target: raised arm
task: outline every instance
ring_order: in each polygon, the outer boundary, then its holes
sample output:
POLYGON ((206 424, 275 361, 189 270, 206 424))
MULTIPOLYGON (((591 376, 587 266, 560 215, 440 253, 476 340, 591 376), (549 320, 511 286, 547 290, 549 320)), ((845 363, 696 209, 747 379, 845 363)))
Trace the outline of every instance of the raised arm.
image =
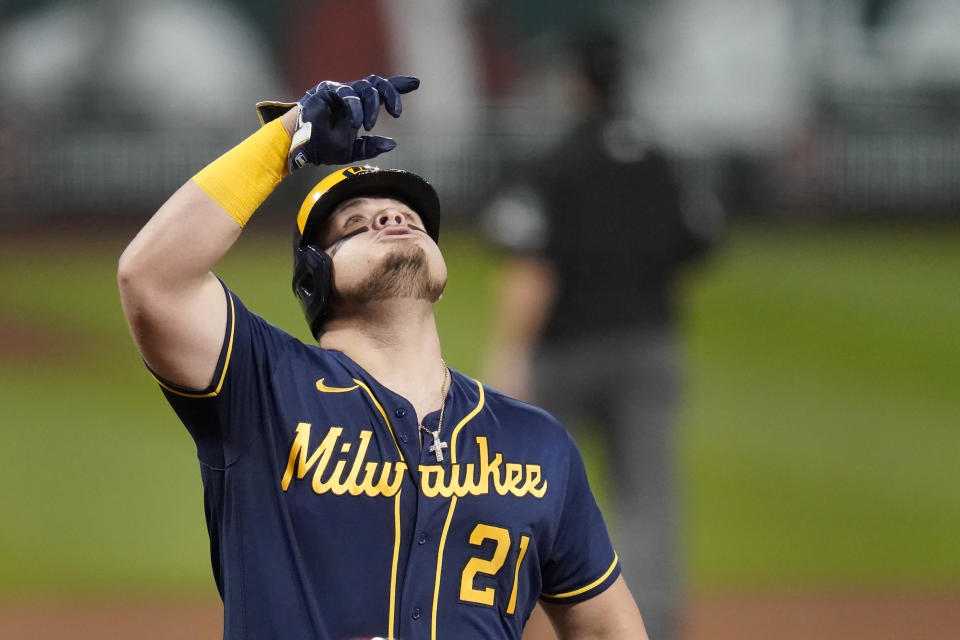
POLYGON ((310 90, 298 103, 262 103, 257 106, 266 125, 232 150, 223 155, 187 182, 160 208, 125 249, 118 264, 118 282, 123 309, 135 341, 146 363, 160 376, 176 384, 195 389, 205 388, 211 381, 221 349, 227 316, 226 296, 211 270, 233 245, 249 218, 289 171, 310 164, 341 164, 367 159, 394 148, 393 140, 377 136, 357 136, 361 125, 368 130, 374 126, 381 102, 395 118, 402 110, 399 95, 415 89, 420 83, 415 77, 369 78, 349 83, 323 82, 310 90))
MULTIPOLYGON (((200 185, 205 183, 199 173, 174 193, 139 232, 121 255, 118 270, 118 282, 123 309, 135 341, 146 362, 159 375, 177 384, 196 389, 206 387, 213 375, 221 347, 227 317, 225 296, 219 283, 210 271, 236 241, 242 230, 241 224, 200 185)), ((264 199, 286 173, 286 152, 296 121, 298 107, 291 110, 281 118, 282 127, 275 125, 260 131, 237 147, 234 153, 265 151, 259 158, 267 187, 262 189, 264 199)))

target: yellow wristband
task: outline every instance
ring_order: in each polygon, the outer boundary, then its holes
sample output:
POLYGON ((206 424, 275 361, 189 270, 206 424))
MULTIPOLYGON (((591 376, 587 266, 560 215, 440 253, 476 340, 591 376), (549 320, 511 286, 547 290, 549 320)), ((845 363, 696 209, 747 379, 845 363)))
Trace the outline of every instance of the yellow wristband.
POLYGON ((287 156, 291 140, 279 118, 270 122, 239 144, 208 165, 193 177, 193 181, 234 219, 243 228, 260 205, 287 174, 287 156))

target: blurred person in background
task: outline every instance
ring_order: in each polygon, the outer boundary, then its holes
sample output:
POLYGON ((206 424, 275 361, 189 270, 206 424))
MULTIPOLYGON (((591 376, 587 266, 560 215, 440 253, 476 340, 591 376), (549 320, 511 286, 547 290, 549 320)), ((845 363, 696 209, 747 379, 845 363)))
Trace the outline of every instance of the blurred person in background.
MULTIPOLYGON (((516 173, 482 213, 485 233, 510 255, 500 289, 493 345, 488 354, 487 375, 493 384, 508 394, 543 405, 568 425, 590 425, 603 440, 607 453, 625 577, 642 610, 650 638, 668 640, 676 636, 679 583, 674 442, 674 421, 680 385, 680 356, 677 342, 672 284, 680 268, 712 244, 718 210, 690 207, 665 155, 644 138, 642 129, 621 107, 624 48, 615 30, 601 26, 583 30, 574 40, 575 72, 569 95, 580 113, 577 122, 551 153, 516 173)), ((526 638, 551 637, 541 617, 532 619, 526 638)))

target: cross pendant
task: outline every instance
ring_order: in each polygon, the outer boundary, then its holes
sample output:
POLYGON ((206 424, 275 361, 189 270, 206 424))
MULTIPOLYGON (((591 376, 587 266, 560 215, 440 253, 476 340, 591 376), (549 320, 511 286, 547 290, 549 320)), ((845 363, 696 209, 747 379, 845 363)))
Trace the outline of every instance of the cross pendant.
POLYGON ((440 432, 438 428, 436 431, 429 431, 428 429, 424 428, 433 438, 433 442, 428 449, 431 452, 435 454, 437 462, 442 462, 444 459, 442 449, 448 448, 448 444, 440 440, 440 432))

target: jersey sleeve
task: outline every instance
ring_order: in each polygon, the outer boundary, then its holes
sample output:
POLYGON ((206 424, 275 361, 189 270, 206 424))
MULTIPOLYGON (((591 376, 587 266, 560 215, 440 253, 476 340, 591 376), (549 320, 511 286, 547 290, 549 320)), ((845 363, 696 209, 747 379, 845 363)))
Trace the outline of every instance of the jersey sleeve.
POLYGON ((168 401, 195 441, 200 461, 209 467, 223 469, 238 459, 249 442, 253 440, 267 410, 269 375, 284 350, 295 339, 248 310, 234 293, 224 286, 228 314, 223 343, 212 381, 206 389, 190 389, 171 383, 152 372, 168 401))
POLYGON ((570 604, 592 598, 607 589, 620 576, 620 563, 613 547, 601 513, 590 488, 582 459, 571 437, 566 433, 569 462, 567 482, 561 515, 549 554, 542 566, 542 588, 541 599, 550 603, 570 604))

